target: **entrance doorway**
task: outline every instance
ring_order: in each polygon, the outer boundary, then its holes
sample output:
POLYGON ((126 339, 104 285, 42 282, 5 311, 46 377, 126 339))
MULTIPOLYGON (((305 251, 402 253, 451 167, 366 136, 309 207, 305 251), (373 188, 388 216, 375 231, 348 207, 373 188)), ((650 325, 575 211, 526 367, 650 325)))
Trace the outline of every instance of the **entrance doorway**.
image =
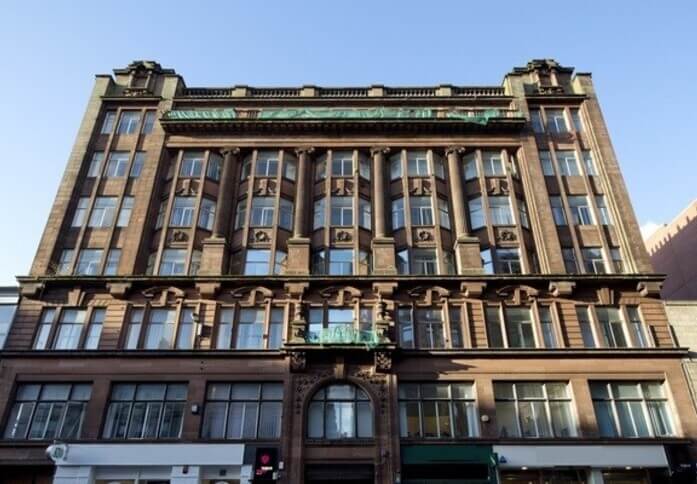
POLYGON ((338 464, 334 465, 330 464, 318 464, 314 465, 306 465, 305 470, 305 484, 374 484, 374 470, 373 465, 365 464, 338 464))

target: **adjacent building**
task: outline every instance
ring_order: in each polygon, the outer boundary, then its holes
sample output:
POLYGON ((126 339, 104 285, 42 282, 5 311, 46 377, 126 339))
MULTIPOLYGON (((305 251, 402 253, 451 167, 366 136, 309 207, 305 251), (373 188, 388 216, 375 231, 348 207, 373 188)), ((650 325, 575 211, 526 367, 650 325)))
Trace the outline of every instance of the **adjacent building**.
POLYGON ((695 200, 668 224, 658 228, 646 241, 646 245, 653 267, 657 273, 667 274, 661 293, 663 298, 670 300, 697 300, 697 200, 695 200))
POLYGON ((681 362, 688 352, 674 343, 659 292, 662 280, 651 267, 589 75, 549 60, 535 60, 506 74, 500 86, 352 87, 190 88, 176 72, 146 60, 98 77, 30 273, 19 278, 21 297, 0 361, 0 475, 11 482, 102 483, 507 483, 678 483, 694 461, 697 420, 681 362))

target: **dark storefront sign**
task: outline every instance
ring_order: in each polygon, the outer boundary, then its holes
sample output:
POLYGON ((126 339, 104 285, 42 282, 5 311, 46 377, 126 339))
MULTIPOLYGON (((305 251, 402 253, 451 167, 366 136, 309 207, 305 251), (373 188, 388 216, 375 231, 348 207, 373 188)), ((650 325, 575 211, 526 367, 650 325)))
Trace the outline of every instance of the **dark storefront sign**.
POLYGON ((338 482, 341 484, 372 484, 375 482, 374 477, 374 469, 373 465, 365 464, 338 464, 334 465, 330 464, 318 464, 314 465, 307 465, 305 469, 305 484, 328 484, 338 482))
POLYGON ((465 445, 452 445, 442 446, 433 445, 429 446, 406 446, 401 448, 402 462, 402 484, 486 484, 496 482, 495 471, 497 460, 491 446, 465 445))

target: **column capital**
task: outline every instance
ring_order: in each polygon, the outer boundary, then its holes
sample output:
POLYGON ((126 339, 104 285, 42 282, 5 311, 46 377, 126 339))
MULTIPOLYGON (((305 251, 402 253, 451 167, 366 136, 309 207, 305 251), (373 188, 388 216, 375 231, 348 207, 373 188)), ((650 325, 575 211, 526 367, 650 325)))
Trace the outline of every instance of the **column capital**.
POLYGON ((223 156, 227 156, 228 154, 233 155, 237 155, 239 154, 241 150, 239 147, 235 146, 227 146, 220 149, 220 152, 223 156))
POLYGON ((465 147, 463 146, 459 146, 453 145, 451 146, 446 147, 444 151, 446 156, 448 156, 453 153, 455 153, 459 155, 465 152, 465 147))
POLYGON ((302 147, 298 147, 294 148, 294 151, 297 156, 300 156, 304 154, 308 155, 312 154, 315 150, 315 148, 310 146, 306 146, 302 147))
POLYGON ((371 147, 369 151, 370 151, 371 156, 375 156, 377 154, 381 154, 385 155, 389 153, 392 149, 390 147, 382 146, 377 146, 375 147, 371 147))

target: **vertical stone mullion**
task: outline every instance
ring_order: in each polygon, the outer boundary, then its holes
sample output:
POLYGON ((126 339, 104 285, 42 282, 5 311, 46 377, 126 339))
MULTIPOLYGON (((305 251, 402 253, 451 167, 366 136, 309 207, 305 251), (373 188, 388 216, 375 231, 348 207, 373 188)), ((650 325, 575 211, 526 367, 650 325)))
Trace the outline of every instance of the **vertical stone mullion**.
MULTIPOLYGON (((295 149, 295 153, 298 158, 298 168, 296 176, 294 205, 293 210, 293 235, 288 241, 288 261, 286 274, 299 275, 309 275, 311 262, 311 242, 307 232, 308 222, 307 214, 309 210, 307 200, 311 199, 312 185, 308 183, 311 169, 308 171, 309 157, 315 150, 311 147, 300 147, 295 149)), ((332 203, 329 195, 330 189, 325 196, 325 205, 332 203)), ((325 174, 329 167, 325 165, 325 174)))
POLYGON ((374 171, 372 183, 373 194, 374 214, 373 212, 375 230, 371 245, 373 260, 373 273, 380 275, 397 274, 395 251, 395 242, 393 237, 387 233, 386 224, 386 212, 385 193, 389 191, 389 185, 386 185, 385 178, 385 157, 391 150, 386 147, 372 147, 370 151, 372 158, 374 171))

